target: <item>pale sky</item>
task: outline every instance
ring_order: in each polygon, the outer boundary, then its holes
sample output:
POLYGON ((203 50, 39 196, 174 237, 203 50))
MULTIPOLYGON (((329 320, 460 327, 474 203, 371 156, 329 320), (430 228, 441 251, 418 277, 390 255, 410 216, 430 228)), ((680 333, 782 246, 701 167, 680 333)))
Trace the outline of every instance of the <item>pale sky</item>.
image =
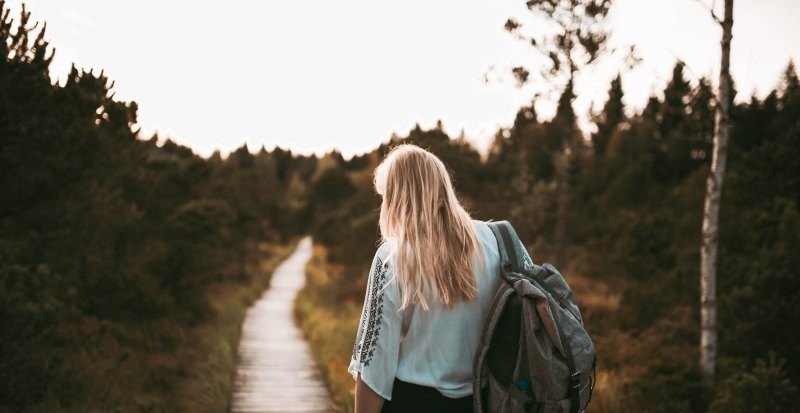
MULTIPOLYGON (((524 21, 528 13, 522 0, 348 0, 190 1, 26 0, 35 20, 47 20, 49 38, 58 51, 51 72, 62 80, 73 62, 81 68, 103 69, 115 83, 116 98, 139 102, 139 125, 147 136, 156 130, 206 157, 218 148, 224 155, 246 142, 251 151, 278 145, 302 153, 321 153, 337 147, 346 157, 372 149, 395 132, 404 136, 417 122, 427 129, 441 119, 447 132, 457 136, 461 130, 480 148, 484 148, 498 127, 509 126, 518 108, 531 101, 537 82, 519 90, 508 77, 485 84, 482 79, 489 67, 508 68, 520 63, 537 64, 536 52, 507 35, 502 26, 511 15, 524 21)), ((614 45, 636 44, 644 61, 636 70, 623 72, 624 98, 632 111, 642 107, 649 96, 662 90, 677 57, 687 62, 689 76, 717 76, 720 30, 697 0, 617 0, 610 18, 614 45)), ((761 97, 775 87, 790 58, 800 63, 800 0, 735 0, 732 72, 742 101, 754 93, 761 97)), ((594 70, 581 76, 576 85, 579 96, 575 104, 585 129, 592 128, 587 116, 590 106, 601 107, 611 79, 622 68, 618 60, 608 59, 594 70)), ((541 118, 553 115, 553 103, 541 99, 536 106, 541 118)), ((16 12, 22 1, 7 1, 16 12)))

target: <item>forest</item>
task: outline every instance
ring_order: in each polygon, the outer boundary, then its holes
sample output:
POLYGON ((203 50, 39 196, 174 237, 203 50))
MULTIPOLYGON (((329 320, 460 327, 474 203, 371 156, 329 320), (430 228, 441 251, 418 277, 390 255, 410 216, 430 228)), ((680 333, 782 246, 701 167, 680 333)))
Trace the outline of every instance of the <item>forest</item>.
POLYGON ((312 234, 316 251, 307 268, 307 285, 296 303, 296 313, 341 412, 351 411, 353 379, 346 373, 371 260, 379 241, 377 219, 381 200, 372 187, 372 171, 392 146, 409 141, 436 153, 448 167, 462 201, 475 219, 511 220, 536 262, 557 262, 574 290, 598 350, 598 384, 588 412, 792 412, 800 405, 800 335, 793 327, 800 318, 800 86, 796 67, 789 61, 776 88, 763 98, 738 99, 731 106, 732 131, 720 219, 717 299, 719 350, 714 386, 705 385, 699 366, 700 231, 714 126, 715 97, 711 79, 691 80, 681 62, 676 63, 667 86, 634 115, 623 104, 622 74, 611 82, 603 109, 593 117, 597 131, 572 143, 568 215, 558 214, 558 148, 577 126, 570 89, 563 91, 555 117, 542 120, 531 104, 519 109, 512 127, 499 129, 484 157, 466 138, 449 136, 441 126, 391 136, 372 151, 346 159, 336 150, 322 156, 302 155, 280 148, 250 152, 245 145, 223 158, 218 152, 207 159, 159 135, 143 136, 137 124, 137 103, 114 99, 113 84, 103 71, 75 68, 60 83, 49 74, 54 48, 29 12, 14 17, 0 0, 0 336, 0 412, 222 412, 228 409, 239 328, 245 309, 269 283, 269 274, 303 234, 312 234), (565 220, 564 249, 558 252, 555 240, 558 220, 565 220))

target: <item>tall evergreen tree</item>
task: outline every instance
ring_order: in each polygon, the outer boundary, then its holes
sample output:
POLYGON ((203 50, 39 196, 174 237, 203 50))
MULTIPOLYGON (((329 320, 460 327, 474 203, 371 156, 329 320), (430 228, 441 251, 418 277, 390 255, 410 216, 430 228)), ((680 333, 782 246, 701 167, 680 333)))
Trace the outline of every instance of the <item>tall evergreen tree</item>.
POLYGON ((681 133, 680 129, 683 125, 686 118, 688 99, 692 87, 684 76, 684 64, 678 61, 673 68, 672 76, 667 86, 664 91, 664 100, 661 107, 660 122, 660 129, 661 137, 665 138, 672 132, 676 132, 681 133))
POLYGON ((781 92, 779 102, 780 108, 788 115, 787 118, 791 119, 792 117, 796 118, 800 117, 800 80, 798 77, 796 67, 793 61, 790 61, 783 73, 783 77, 779 89, 781 92))
POLYGON ((660 106, 657 118, 659 128, 656 137, 658 142, 651 154, 653 158, 653 174, 657 181, 666 184, 674 184, 678 182, 691 171, 693 164, 690 154, 692 147, 692 137, 687 115, 690 111, 690 103, 692 88, 689 82, 684 75, 684 65, 681 61, 674 65, 672 76, 664 91, 664 100, 660 106))
POLYGON ((608 94, 608 98, 597 122, 598 131, 592 135, 592 142, 594 151, 596 155, 601 155, 605 154, 610 137, 624 118, 624 105, 622 100, 624 95, 621 76, 618 74, 612 81, 608 94))
MULTIPOLYGON (((508 19, 505 25, 505 29, 530 45, 549 60, 551 67, 539 73, 549 81, 560 80, 564 85, 559 104, 565 110, 564 103, 572 103, 575 78, 580 70, 593 64, 605 50, 609 31, 605 21, 612 4, 612 0, 528 0, 526 4, 529 10, 536 16, 545 18, 560 30, 546 40, 524 35, 521 29, 523 25, 515 19, 508 19)), ((556 183, 559 191, 554 240, 556 265, 563 265, 568 236, 567 231, 570 193, 569 178, 572 163, 577 149, 573 146, 581 141, 580 131, 576 128, 565 129, 560 152, 553 158, 556 169, 556 183)), ((529 71, 523 67, 517 67, 512 70, 519 84, 523 84, 530 79, 529 71)), ((562 115, 566 116, 568 111, 562 110, 562 115)))
POLYGON ((707 163, 710 157, 714 133, 714 114, 716 109, 714 92, 711 83, 707 78, 700 79, 691 96, 689 106, 691 111, 687 119, 690 142, 690 151, 689 155, 693 167, 703 163, 707 163))

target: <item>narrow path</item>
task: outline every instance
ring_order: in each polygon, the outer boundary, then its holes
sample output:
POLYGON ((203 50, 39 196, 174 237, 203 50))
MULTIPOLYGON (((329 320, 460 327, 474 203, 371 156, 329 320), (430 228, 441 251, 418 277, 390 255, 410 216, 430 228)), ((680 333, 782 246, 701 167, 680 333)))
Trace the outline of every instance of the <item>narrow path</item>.
POLYGON ((305 282, 305 266, 312 254, 312 244, 309 236, 300 241, 295 252, 275 270, 270 287, 258 301, 249 309, 244 324, 238 352, 238 367, 232 402, 232 413, 281 412, 333 412, 333 405, 320 373, 299 328, 295 325, 293 314, 293 301, 305 282))

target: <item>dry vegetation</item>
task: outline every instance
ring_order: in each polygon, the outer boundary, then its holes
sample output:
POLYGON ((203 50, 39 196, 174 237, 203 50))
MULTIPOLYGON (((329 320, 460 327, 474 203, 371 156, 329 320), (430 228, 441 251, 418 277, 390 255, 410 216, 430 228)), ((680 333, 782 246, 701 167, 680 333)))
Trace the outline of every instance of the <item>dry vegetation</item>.
MULTIPOLYGON (((340 412, 348 413, 353 411, 353 378, 346 370, 350 360, 363 297, 351 295, 353 291, 362 291, 365 287, 360 279, 345 278, 345 267, 327 261, 327 248, 316 244, 313 256, 306 268, 307 283, 295 303, 296 316, 310 344, 340 412), (345 295, 350 295, 349 299, 341 299, 345 295), (353 284, 359 284, 354 290, 353 284)), ((620 307, 620 294, 606 284, 578 276, 570 276, 568 280, 578 299, 597 344, 601 358, 597 376, 597 386, 589 412, 624 412, 627 385, 643 375, 644 370, 629 362, 637 354, 659 351, 662 334, 655 335, 649 340, 635 340, 627 334, 608 327, 608 320, 614 318, 620 307)))
POLYGON ((353 343, 361 310, 361 304, 353 300, 340 301, 335 299, 337 286, 341 286, 343 270, 341 266, 332 265, 327 262, 326 249, 321 246, 315 246, 313 255, 306 268, 307 285, 299 294, 295 303, 295 314, 317 360, 336 405, 341 412, 353 412, 353 377, 346 371, 352 353, 353 343))

